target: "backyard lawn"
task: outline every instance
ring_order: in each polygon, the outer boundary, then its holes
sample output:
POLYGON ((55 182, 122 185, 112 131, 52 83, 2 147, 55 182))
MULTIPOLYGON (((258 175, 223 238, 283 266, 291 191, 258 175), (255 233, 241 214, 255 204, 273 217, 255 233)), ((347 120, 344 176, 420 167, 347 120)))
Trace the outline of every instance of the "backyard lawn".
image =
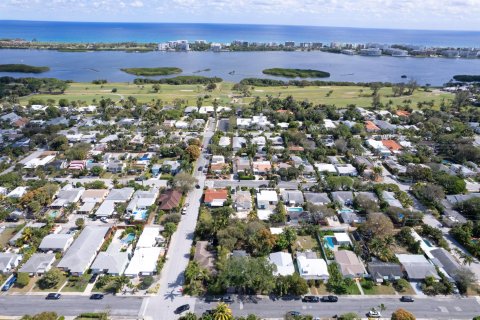
POLYGON ((16 229, 17 228, 5 228, 0 234, 0 247, 5 247, 8 243, 8 242, 13 236, 16 229))
POLYGON ((309 236, 297 236, 297 238, 293 246, 293 251, 305 251, 309 250, 314 251, 320 251, 319 246, 317 242, 313 237, 309 236))
POLYGON ((370 289, 362 288, 366 296, 367 295, 395 295, 396 293, 395 289, 390 285, 375 285, 370 289))

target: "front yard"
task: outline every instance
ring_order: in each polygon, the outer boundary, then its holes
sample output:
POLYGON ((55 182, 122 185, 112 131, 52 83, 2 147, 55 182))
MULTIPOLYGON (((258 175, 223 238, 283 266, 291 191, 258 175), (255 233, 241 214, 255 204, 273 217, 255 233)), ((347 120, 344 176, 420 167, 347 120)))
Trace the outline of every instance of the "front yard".
POLYGON ((85 274, 80 277, 72 276, 68 278, 67 283, 62 290, 62 292, 84 292, 86 288, 91 277, 91 274, 85 274))

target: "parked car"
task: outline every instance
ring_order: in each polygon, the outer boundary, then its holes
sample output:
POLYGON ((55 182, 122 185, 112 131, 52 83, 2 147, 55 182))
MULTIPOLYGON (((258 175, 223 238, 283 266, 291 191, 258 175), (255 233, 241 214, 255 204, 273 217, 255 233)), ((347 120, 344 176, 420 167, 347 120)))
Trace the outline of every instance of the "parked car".
POLYGON ((190 309, 190 305, 189 304, 186 304, 182 305, 175 309, 175 314, 180 314, 190 309))
POLYGON ((222 302, 227 303, 233 303, 234 301, 233 297, 229 295, 222 297, 221 300, 222 302))
POLYGON ((218 302, 222 301, 222 298, 218 296, 206 296, 205 298, 205 302, 218 302))
POLYGON ((366 313, 367 317, 372 318, 381 318, 382 316, 380 312, 374 309, 370 310, 367 314, 366 313))
POLYGON ((323 296, 321 299, 322 302, 336 302, 338 301, 338 297, 336 296, 331 295, 327 296, 323 296))
POLYGON ((203 169, 203 167, 201 165, 199 168, 198 166, 198 171, 202 171, 203 169))
POLYGON ((184 215, 187 213, 187 208, 185 207, 183 208, 182 209, 181 214, 184 215))
POLYGON ((100 221, 104 223, 108 223, 108 221, 106 217, 102 217, 101 216, 100 221))
POLYGON ((319 297, 310 295, 307 295, 302 298, 302 302, 309 302, 316 303, 320 301, 320 298, 319 297))
POLYGON ((300 316, 301 314, 300 312, 296 311, 289 311, 285 314, 288 316, 300 316))
POLYGON ((414 302, 414 298, 410 296, 402 296, 400 299, 400 301, 405 302, 414 302))
POLYGON ((7 291, 12 287, 15 282, 16 282, 17 278, 14 274, 4 285, 1 290, 3 291, 7 291))
POLYGON ((101 294, 96 293, 98 294, 93 294, 90 296, 90 300, 101 300, 105 297, 103 296, 105 295, 101 294))
POLYGON ((61 294, 59 293, 50 293, 46 296, 46 300, 59 300, 61 296, 61 294))
POLYGON ((89 279, 89 283, 91 284, 95 282, 98 277, 98 274, 93 274, 91 278, 89 279))
POLYGON ((195 187, 196 189, 200 189, 201 188, 199 184, 196 184, 195 187))

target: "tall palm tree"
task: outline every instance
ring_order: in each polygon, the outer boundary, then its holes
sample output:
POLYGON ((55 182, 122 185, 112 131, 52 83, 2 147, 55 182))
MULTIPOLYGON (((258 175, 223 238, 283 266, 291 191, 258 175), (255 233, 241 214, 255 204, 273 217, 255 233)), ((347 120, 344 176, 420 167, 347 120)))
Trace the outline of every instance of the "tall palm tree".
POLYGON ((474 262, 474 258, 470 255, 462 252, 460 255, 461 260, 462 258, 463 264, 463 265, 467 265, 469 266, 474 262))
POLYGON ((373 166, 372 172, 373 170, 373 174, 374 180, 376 180, 381 177, 381 176, 383 172, 383 168, 379 166, 375 166, 374 168, 373 166))
POLYGON ((232 320, 233 318, 232 311, 227 304, 226 304, 222 302, 217 305, 217 306, 214 310, 214 320, 232 320))

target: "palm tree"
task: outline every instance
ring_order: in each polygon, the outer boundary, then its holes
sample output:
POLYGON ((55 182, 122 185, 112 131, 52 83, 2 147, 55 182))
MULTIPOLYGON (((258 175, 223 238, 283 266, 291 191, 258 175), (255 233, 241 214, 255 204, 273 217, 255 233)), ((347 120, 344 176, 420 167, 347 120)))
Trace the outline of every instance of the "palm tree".
POLYGON ((357 166, 358 173, 361 175, 363 175, 364 171, 367 169, 367 165, 364 163, 359 163, 357 166))
POLYGON ((460 257, 463 261, 463 265, 467 265, 469 266, 475 261, 473 257, 471 255, 464 253, 460 253, 460 257))
POLYGON ((33 236, 33 232, 31 228, 28 227, 24 229, 22 233, 22 237, 21 237, 23 242, 25 243, 29 243, 33 236))
POLYGON ((383 168, 379 166, 374 166, 372 170, 373 170, 373 174, 374 180, 376 180, 380 178, 383 172, 383 168))
POLYGON ((124 286, 128 286, 130 283, 130 279, 126 276, 119 276, 114 279, 112 287, 113 288, 115 292, 119 292, 124 286))
POLYGON ((233 318, 232 311, 227 304, 226 304, 222 302, 217 305, 217 306, 214 310, 214 320, 232 320, 233 318))

